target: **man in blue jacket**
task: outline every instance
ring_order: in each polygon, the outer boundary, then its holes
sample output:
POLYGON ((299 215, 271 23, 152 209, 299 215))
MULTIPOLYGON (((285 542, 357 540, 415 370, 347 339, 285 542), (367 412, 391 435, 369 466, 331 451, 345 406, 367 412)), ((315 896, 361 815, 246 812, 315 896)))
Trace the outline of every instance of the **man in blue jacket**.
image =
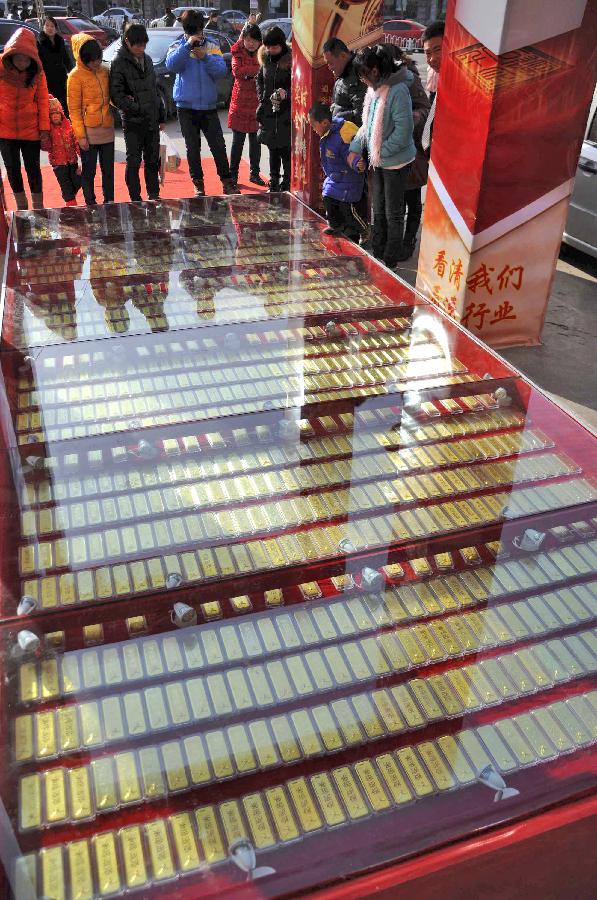
POLYGON ((368 227, 355 210, 355 206, 362 197, 365 176, 357 169, 361 156, 353 157, 352 165, 348 163, 351 142, 358 130, 355 124, 340 117, 332 117, 331 107, 318 101, 309 111, 309 121, 313 130, 320 138, 320 158, 325 177, 323 184, 322 198, 329 225, 324 229, 323 234, 340 235, 357 242, 362 234, 366 233, 368 227))
POLYGON ((195 10, 186 10, 180 18, 183 28, 183 36, 173 44, 166 57, 166 66, 169 71, 176 73, 173 94, 181 129, 185 142, 190 173, 195 189, 196 197, 205 195, 203 171, 201 164, 201 131, 205 135, 223 186, 224 194, 239 193, 230 173, 223 134, 217 111, 217 80, 226 75, 226 63, 217 44, 204 37, 204 15, 195 10))

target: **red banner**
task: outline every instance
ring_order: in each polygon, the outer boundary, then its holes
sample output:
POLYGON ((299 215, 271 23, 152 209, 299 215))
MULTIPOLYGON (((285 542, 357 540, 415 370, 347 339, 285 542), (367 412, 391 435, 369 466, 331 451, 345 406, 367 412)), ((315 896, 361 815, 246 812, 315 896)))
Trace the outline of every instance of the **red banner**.
POLYGON ((493 346, 538 344, 540 336, 595 80, 597 65, 597 0, 569 0, 564 4, 549 4, 548 14, 541 16, 536 0, 507 0, 499 5, 490 0, 452 0, 448 9, 434 125, 431 160, 417 282, 418 289, 493 346))

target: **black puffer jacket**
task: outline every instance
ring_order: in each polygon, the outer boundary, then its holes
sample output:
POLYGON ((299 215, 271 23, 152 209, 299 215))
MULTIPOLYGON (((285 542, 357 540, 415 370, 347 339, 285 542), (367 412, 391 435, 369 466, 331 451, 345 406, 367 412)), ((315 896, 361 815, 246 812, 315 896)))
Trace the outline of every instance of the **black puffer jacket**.
POLYGON ((38 38, 38 51, 46 78, 49 93, 59 100, 66 112, 67 108, 66 99, 66 87, 67 75, 74 66, 66 47, 64 40, 60 34, 56 33, 53 42, 43 31, 38 38))
POLYGON ((258 103, 256 116, 260 127, 258 133, 260 141, 271 149, 279 149, 291 146, 291 80, 292 58, 289 46, 285 45, 281 56, 273 57, 266 52, 266 48, 262 45, 258 52, 258 59, 260 63, 260 69, 256 79, 258 103), (271 100, 271 95, 280 88, 284 89, 286 93, 285 99, 280 101, 278 110, 274 111, 271 100))
POLYGON ((353 62, 354 58, 354 53, 341 75, 334 81, 331 106, 332 117, 340 117, 355 124, 360 127, 362 123, 362 114, 364 99, 368 86, 362 82, 355 71, 353 62))
POLYGON ((142 67, 127 47, 123 43, 110 67, 110 99, 113 105, 120 110, 124 128, 128 125, 145 125, 149 128, 157 128, 160 122, 164 120, 163 105, 157 89, 156 78, 152 61, 148 55, 144 54, 142 67))

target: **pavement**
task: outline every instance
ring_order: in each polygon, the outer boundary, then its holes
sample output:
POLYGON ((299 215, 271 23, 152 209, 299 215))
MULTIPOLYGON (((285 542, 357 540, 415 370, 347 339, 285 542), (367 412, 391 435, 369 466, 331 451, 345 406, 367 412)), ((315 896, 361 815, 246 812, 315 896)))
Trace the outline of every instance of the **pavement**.
MULTIPOLYGON (((595 363, 595 349, 597 345, 597 261, 577 251, 563 246, 557 266, 549 300, 541 347, 502 349, 501 354, 527 377, 597 432, 597 367, 595 363)), ((418 254, 418 244, 415 255, 396 271, 408 284, 415 285, 418 254)), ((167 122, 166 130, 183 158, 186 152, 177 120, 167 122)), ((227 111, 222 109, 219 113, 228 152, 231 146, 232 135, 227 126, 227 111)), ((125 157, 122 132, 118 131, 116 139, 116 161, 123 161, 125 157)), ((413 54, 424 84, 427 68, 423 54, 413 54)), ((268 151, 263 147, 261 169, 265 176, 269 176, 268 151)), ((243 156, 248 161, 248 141, 246 141, 243 156)), ((204 156, 209 152, 204 140, 204 156)))

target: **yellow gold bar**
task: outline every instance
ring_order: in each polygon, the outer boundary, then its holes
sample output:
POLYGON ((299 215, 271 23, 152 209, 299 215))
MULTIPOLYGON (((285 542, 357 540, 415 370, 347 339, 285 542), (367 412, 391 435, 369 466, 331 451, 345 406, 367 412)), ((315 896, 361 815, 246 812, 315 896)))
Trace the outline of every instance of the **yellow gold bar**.
POLYGON ((398 632, 396 636, 402 645, 412 665, 417 666, 427 662, 428 658, 412 634, 409 630, 404 629, 398 632))
POLYGON ((147 724, 144 709, 140 692, 130 692, 123 695, 125 715, 129 734, 133 735, 144 734, 147 730, 147 724))
POLYGON ((404 718, 409 728, 417 728, 426 724, 425 719, 413 699, 407 685, 403 684, 391 689, 391 694, 393 698, 404 718))
POLYGON ((43 848, 39 853, 41 864, 42 888, 42 895, 55 900, 66 900, 66 893, 63 862, 63 850, 61 846, 43 848))
POLYGON ((270 723, 276 742, 278 750, 284 762, 291 762, 301 758, 301 754, 288 720, 286 716, 278 716, 271 719, 270 723))
POLYGON ((70 900, 92 900, 94 892, 89 845, 87 840, 73 841, 67 845, 67 852, 70 880, 70 900))
POLYGON ((370 696, 373 702, 382 719, 385 726, 390 733, 397 733, 405 730, 405 724, 393 702, 388 691, 385 689, 375 690, 370 696))
POLYGON ((282 842, 290 841, 299 837, 299 829, 296 823, 284 789, 280 787, 266 789, 265 794, 270 811, 279 837, 282 842))
POLYGON ((474 772, 470 766, 460 746, 451 735, 438 737, 437 743, 444 755, 447 762, 458 781, 462 784, 468 784, 474 781, 476 777, 474 772))
POLYGON ((21 702, 27 702, 37 700, 39 695, 39 684, 37 670, 37 666, 35 662, 22 663, 19 667, 19 698, 21 702))
POLYGON ((332 770, 332 777, 341 796, 349 815, 353 819, 358 819, 369 814, 369 811, 352 772, 348 766, 344 766, 336 769, 332 770))
POLYGON ((66 790, 65 777, 65 770, 60 768, 45 770, 44 777, 46 820, 49 823, 59 822, 65 819, 67 815, 66 790))
POLYGON ((238 840, 249 837, 244 823, 239 805, 234 799, 220 804, 218 808, 228 844, 229 846, 238 840))
POLYGON ((586 746, 592 742, 592 737, 590 732, 583 722, 574 716, 573 712, 567 702, 563 701, 559 701, 551 704, 548 708, 550 712, 556 719, 561 726, 570 736, 576 745, 581 747, 586 746))
POLYGON ((258 759, 260 767, 264 769, 280 763, 280 758, 277 751, 269 731, 267 724, 264 720, 260 720, 249 723, 249 730, 258 759))
POLYGON ((146 799, 151 799, 155 797, 160 797, 166 795, 166 787, 163 776, 162 768, 158 752, 156 747, 144 747, 139 750, 139 762, 143 784, 143 794, 146 799))
POLYGON ((419 798, 433 793, 434 789, 432 784, 426 774, 413 747, 404 747, 395 753, 405 772, 415 793, 419 798))
POLYGON ((390 803, 385 790, 378 776, 372 763, 368 760, 363 760, 354 764, 354 769, 365 791, 369 803, 374 811, 379 811, 389 807, 390 803))
POLYGON ((390 753, 377 756, 375 761, 395 803, 399 805, 410 802, 413 798, 413 794, 394 758, 390 753))
POLYGON ((409 682, 408 687, 429 721, 435 721, 444 719, 444 713, 436 700, 427 683, 424 679, 414 679, 409 682))
POLYGON ((17 762, 21 762, 31 759, 33 755, 33 717, 30 715, 22 715, 15 718, 14 733, 14 738, 15 758, 17 762))
POLYGON ((41 695, 41 699, 49 699, 59 696, 60 691, 59 686, 57 659, 50 658, 48 659, 42 659, 40 665, 40 673, 41 695))
POLYGON ((41 796, 41 779, 40 774, 36 773, 22 777, 19 783, 19 826, 21 830, 25 830, 33 828, 38 828, 42 825, 41 796))
POLYGON ((93 650, 86 650, 81 655, 81 667, 84 686, 90 689, 99 686, 102 682, 99 661, 99 657, 97 651, 93 650))
POLYGON ((169 816, 169 820, 180 871, 185 872, 190 871, 199 867, 201 863, 193 827, 190 813, 184 812, 169 816))
POLYGON ((245 813, 251 832, 254 844, 257 849, 261 849, 275 845, 276 840, 270 825, 261 793, 253 793, 244 797, 242 801, 245 813))
POLYGON ((126 888, 134 888, 145 885, 148 879, 144 851, 140 826, 134 825, 120 829, 119 838, 124 866, 124 876, 126 888))
POLYGON ((318 802, 327 824, 331 826, 346 822, 346 816, 343 811, 330 778, 327 774, 321 773, 310 778, 310 783, 318 802))
POLYGON ((478 696, 471 682, 466 680, 458 668, 447 670, 442 677, 447 680, 454 692, 460 700, 466 710, 476 710, 482 705, 478 696))
POLYGON ((217 819, 212 806, 198 808, 195 813, 200 845, 202 850, 207 864, 211 864, 224 859, 226 854, 217 819))
POLYGON ((293 724, 304 754, 307 757, 317 755, 323 751, 322 745, 312 723, 307 710, 299 710, 289 714, 293 724))
POLYGON ((103 757, 91 762, 91 768, 95 794, 95 803, 97 811, 113 809, 117 806, 116 783, 111 757, 103 757))
POLYGON ((214 731, 206 733, 205 738, 208 752, 207 757, 213 769, 216 778, 223 778, 233 776, 234 770, 226 742, 222 731, 214 731))
POLYGON ((143 677, 143 671, 138 644, 131 641, 123 644, 122 650, 125 666, 125 671, 127 680, 133 681, 143 677))
POLYGON ((274 698, 267 681, 264 666, 251 666, 246 670, 256 701, 259 706, 266 706, 274 703, 274 698))
POLYGON ((189 783, 179 741, 171 741, 161 744, 160 748, 164 764, 164 770, 169 789, 172 792, 187 788, 189 783))
POLYGON ((129 803, 137 801, 141 799, 141 791, 134 752, 126 751, 115 755, 114 759, 117 773, 120 803, 129 803))
POLYGON ((71 817, 77 820, 90 818, 92 814, 92 807, 88 768, 86 765, 75 768, 68 769, 69 789, 70 797, 71 817))
POLYGON ((256 769, 256 761, 247 735, 244 726, 240 725, 227 728, 227 736, 239 774, 256 769))
POLYGON ((291 779, 287 784, 287 787, 295 807, 303 831, 307 833, 321 828, 323 824, 322 820, 318 812, 308 784, 304 778, 291 779))
POLYGON ((56 752, 56 740, 54 710, 36 714, 35 718, 36 722, 36 727, 37 759, 54 756, 56 752))
POLYGON ((434 741, 427 741, 417 745, 417 750, 426 766, 439 790, 449 790, 456 786, 455 780, 442 758, 434 741))
POLYGON ((173 877, 175 873, 173 860, 169 844, 165 821, 157 819, 144 825, 152 871, 154 880, 159 881, 173 877))

